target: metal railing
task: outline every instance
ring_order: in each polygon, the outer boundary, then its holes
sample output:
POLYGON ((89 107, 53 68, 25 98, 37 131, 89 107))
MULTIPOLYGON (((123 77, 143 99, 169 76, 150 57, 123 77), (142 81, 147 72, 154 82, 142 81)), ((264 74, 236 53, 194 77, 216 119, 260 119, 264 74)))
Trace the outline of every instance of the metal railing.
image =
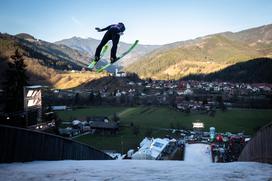
POLYGON ((65 138, 51 134, 21 128, 3 125, 0 125, 0 163, 15 162, 24 162, 36 160, 94 160, 107 160, 112 159, 109 155, 88 145, 84 144, 65 138))

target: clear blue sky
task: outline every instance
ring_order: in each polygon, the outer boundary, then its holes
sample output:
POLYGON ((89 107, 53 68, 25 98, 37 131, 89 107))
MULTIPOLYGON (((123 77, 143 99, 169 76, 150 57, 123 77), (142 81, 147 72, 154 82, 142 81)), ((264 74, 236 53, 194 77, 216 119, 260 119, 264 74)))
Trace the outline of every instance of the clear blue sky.
POLYGON ((31 34, 38 38, 51 42, 75 36, 84 37, 82 38, 90 37, 98 39, 102 39, 103 33, 95 32, 94 27, 103 27, 113 23, 122 22, 126 25, 125 35, 121 37, 121 41, 130 43, 137 39, 143 44, 163 44, 177 41, 186 40, 210 34, 226 31, 239 31, 245 29, 272 23, 272 0, 132 0, 34 0, 0 0, 0 32, 15 34, 23 32, 31 34))

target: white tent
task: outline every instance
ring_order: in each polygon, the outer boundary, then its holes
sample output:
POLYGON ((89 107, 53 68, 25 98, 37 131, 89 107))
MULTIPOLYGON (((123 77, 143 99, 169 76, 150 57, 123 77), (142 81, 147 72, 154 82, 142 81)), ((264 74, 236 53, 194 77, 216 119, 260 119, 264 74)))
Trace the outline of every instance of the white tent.
POLYGON ((158 138, 154 139, 151 139, 145 138, 140 144, 141 147, 140 148, 137 152, 132 155, 132 159, 138 159, 143 160, 141 159, 153 160, 157 159, 161 153, 165 148, 168 144, 169 143, 169 139, 165 138, 165 139, 158 138))

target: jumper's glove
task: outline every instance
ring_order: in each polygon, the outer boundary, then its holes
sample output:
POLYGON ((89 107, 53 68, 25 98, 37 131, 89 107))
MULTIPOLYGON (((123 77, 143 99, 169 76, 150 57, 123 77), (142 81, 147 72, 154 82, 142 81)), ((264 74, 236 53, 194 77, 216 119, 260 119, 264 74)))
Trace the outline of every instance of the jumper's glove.
POLYGON ((95 31, 96 30, 99 32, 101 32, 101 29, 99 27, 95 27, 95 31))

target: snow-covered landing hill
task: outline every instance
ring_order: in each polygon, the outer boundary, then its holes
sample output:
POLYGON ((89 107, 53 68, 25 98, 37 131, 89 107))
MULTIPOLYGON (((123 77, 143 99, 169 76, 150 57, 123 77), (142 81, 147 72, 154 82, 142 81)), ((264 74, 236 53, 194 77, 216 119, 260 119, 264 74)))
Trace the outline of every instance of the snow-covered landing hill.
POLYGON ((84 180, 89 181, 112 180, 116 181, 141 180, 171 180, 169 181, 178 180, 195 181, 228 180, 265 181, 272 180, 272 165, 268 164, 249 162, 217 163, 211 163, 209 154, 208 153, 207 145, 197 144, 192 145, 187 145, 185 156, 185 161, 161 161, 139 160, 124 160, 102 161, 39 161, 24 163, 0 164, 0 180, 6 181, 29 180, 41 180, 52 181, 57 180, 80 181, 84 180))
POLYGON ((38 161, 27 163, 0 164, 0 181, 43 180, 49 181, 60 180, 82 181, 83 180, 89 181, 112 180, 117 181, 140 180, 184 180, 188 181, 193 180, 209 181, 214 180, 218 181, 221 180, 228 180, 267 181, 272 179, 272 165, 259 163, 245 163, 247 162, 226 163, 194 164, 181 161, 167 161, 125 160, 116 160, 112 161, 38 161))

